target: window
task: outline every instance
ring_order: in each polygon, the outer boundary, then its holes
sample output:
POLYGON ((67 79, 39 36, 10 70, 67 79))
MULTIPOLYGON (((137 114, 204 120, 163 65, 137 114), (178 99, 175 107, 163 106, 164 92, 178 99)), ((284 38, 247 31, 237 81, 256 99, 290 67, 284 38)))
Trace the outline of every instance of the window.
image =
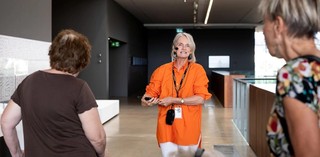
MULTIPOLYGON (((255 34, 255 77, 259 78, 260 77, 275 77, 279 68, 280 68, 285 64, 285 60, 274 57, 270 55, 266 45, 265 42, 264 36, 262 31, 256 31, 255 34)), ((318 49, 320 49, 320 33, 317 33, 315 43, 318 49)))
POLYGON ((285 64, 285 60, 274 57, 270 55, 266 45, 265 42, 264 36, 262 31, 256 31, 255 34, 255 76, 256 78, 269 77, 275 77, 279 68, 285 64))

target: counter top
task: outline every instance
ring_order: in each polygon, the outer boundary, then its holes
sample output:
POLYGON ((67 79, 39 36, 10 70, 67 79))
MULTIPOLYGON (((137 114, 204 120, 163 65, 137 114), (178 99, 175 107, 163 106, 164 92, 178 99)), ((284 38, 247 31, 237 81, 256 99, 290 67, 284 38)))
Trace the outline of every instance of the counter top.
POLYGON ((230 71, 216 70, 212 70, 213 73, 215 73, 223 75, 245 75, 247 77, 252 75, 252 72, 248 71, 230 71))
POLYGON ((252 84, 252 86, 256 86, 255 87, 263 89, 272 93, 275 93, 276 88, 276 84, 252 84))
POLYGON ((242 75, 242 74, 234 72, 226 71, 211 71, 222 75, 242 75))

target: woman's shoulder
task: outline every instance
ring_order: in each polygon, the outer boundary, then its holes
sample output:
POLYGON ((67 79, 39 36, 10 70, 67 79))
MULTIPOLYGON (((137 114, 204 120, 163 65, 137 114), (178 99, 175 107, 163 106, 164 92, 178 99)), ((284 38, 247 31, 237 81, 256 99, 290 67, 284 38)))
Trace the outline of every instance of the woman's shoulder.
POLYGON ((196 62, 192 62, 190 63, 192 66, 199 67, 204 67, 202 65, 196 62))
POLYGON ((284 66, 299 66, 299 64, 309 64, 315 62, 320 63, 320 58, 313 56, 300 56, 302 57, 298 57, 288 61, 284 66))
POLYGON ((160 66, 161 67, 172 67, 173 66, 173 62, 167 62, 169 63, 165 63, 160 66))
POLYGON ((170 69, 172 69, 172 63, 167 63, 163 64, 159 66, 153 71, 153 75, 159 75, 163 74, 170 69))
POLYGON ((318 69, 320 68, 320 62, 318 62, 315 60, 308 58, 302 57, 298 57, 300 58, 296 58, 289 61, 279 69, 277 77, 278 81, 283 82, 290 81, 299 82, 305 80, 302 78, 306 78, 313 79, 313 75, 317 73, 318 73, 318 69))
POLYGON ((204 70, 203 66, 200 64, 195 62, 191 62, 190 65, 191 68, 194 69, 203 69, 204 70))
POLYGON ((40 76, 42 72, 39 70, 34 72, 33 72, 29 74, 24 75, 20 75, 19 77, 24 80, 34 80, 32 79, 36 78, 40 76))
POLYGON ((305 57, 298 57, 300 58, 296 58, 289 61, 284 65, 283 66, 280 70, 280 71, 283 70, 290 72, 305 72, 312 71, 314 68, 314 66, 319 66, 320 64, 320 62, 311 58, 305 57))
POLYGON ((172 67, 172 62, 168 62, 170 63, 166 63, 161 65, 156 69, 160 70, 163 70, 169 68, 171 69, 172 67))

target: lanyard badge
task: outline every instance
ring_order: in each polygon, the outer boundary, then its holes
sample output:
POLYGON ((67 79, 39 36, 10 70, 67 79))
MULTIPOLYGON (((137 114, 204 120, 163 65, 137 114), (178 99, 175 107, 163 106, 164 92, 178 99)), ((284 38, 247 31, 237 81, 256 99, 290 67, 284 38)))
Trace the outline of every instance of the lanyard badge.
MULTIPOLYGON (((183 108, 179 107, 174 108, 174 106, 172 103, 171 109, 168 110, 166 116, 166 124, 168 125, 172 125, 174 121, 175 118, 182 118, 182 109, 183 108)), ((179 87, 177 87, 176 82, 175 73, 174 75, 174 70, 172 67, 172 72, 174 84, 177 96, 178 96, 179 92, 179 90, 180 90, 184 79, 186 74, 189 67, 189 62, 188 65, 185 71, 184 72, 184 73, 180 82, 179 87)))

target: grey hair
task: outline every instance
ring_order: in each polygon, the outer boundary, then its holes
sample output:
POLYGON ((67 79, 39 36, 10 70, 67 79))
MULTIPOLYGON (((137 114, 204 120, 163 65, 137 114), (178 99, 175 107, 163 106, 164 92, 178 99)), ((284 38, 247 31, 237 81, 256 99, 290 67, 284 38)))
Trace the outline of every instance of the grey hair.
POLYGON ((188 40, 188 44, 190 45, 191 53, 192 58, 188 61, 191 62, 196 62, 195 51, 196 47, 195 43, 191 34, 184 32, 180 33, 176 34, 176 35, 173 41, 172 45, 172 49, 171 56, 173 62, 175 59, 175 57, 174 52, 176 51, 175 48, 176 47, 178 43, 177 43, 179 38, 183 36, 185 36, 188 40))
POLYGON ((320 10, 319 8, 320 0, 261 0, 259 6, 259 10, 262 16, 266 16, 268 18, 272 21, 278 16, 282 17, 288 28, 288 35, 295 37, 301 37, 305 36, 309 38, 315 38, 315 34, 319 31, 320 27, 320 20, 319 18, 320 10))

